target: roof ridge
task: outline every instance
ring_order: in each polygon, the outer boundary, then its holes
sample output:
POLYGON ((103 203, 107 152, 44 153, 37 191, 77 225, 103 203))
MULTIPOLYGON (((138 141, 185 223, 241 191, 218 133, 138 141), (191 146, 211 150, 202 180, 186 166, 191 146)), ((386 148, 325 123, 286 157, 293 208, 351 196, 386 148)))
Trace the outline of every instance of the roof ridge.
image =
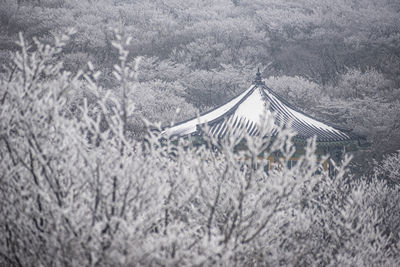
POLYGON ((318 119, 304 112, 294 105, 290 103, 277 93, 273 90, 264 84, 262 86, 266 89, 280 101, 287 106, 297 112, 309 118, 324 124, 331 127, 335 129, 346 133, 346 134, 353 135, 353 137, 357 137, 360 138, 362 137, 358 135, 353 133, 351 129, 347 129, 336 125, 330 122, 326 122, 325 120, 318 119))
MULTIPOLYGON (((230 102, 236 98, 241 94, 248 90, 251 91, 254 89, 255 85, 251 85, 249 88, 244 90, 238 94, 232 97, 228 100, 224 102, 224 103, 213 108, 207 111, 201 113, 197 116, 191 117, 187 119, 177 123, 171 126, 166 126, 162 128, 162 130, 166 130, 166 129, 178 126, 190 121, 208 114, 216 110, 226 104, 230 102)), ((233 107, 226 112, 222 114, 225 114, 233 108, 233 107)))
MULTIPOLYGON (((217 122, 222 120, 229 115, 231 115, 239 106, 241 104, 258 88, 258 85, 254 85, 253 83, 252 87, 247 94, 242 97, 235 105, 225 112, 220 116, 214 119, 204 123, 200 124, 201 125, 208 124, 210 125, 217 122)), ((230 102, 231 100, 229 102, 228 100, 225 104, 230 102)), ((220 107, 223 105, 219 106, 220 107)))

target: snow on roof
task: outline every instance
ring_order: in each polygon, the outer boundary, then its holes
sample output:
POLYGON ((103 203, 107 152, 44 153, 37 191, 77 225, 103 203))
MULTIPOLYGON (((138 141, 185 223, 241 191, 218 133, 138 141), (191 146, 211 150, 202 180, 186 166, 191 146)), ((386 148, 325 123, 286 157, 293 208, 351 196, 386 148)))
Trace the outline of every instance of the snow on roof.
POLYGON ((188 135, 193 133, 197 131, 197 126, 202 124, 207 123, 216 119, 224 116, 224 114, 237 104, 248 92, 254 88, 254 86, 252 86, 239 95, 228 102, 210 111, 205 113, 199 117, 194 118, 177 124, 174 126, 165 130, 168 135, 176 135, 183 136, 188 135))
MULTIPOLYGON (((261 120, 266 118, 266 107, 269 107, 268 114, 275 114, 275 124, 278 125, 282 122, 286 124, 291 121, 291 126, 297 134, 296 137, 302 139, 306 139, 310 137, 317 136, 317 141, 322 142, 345 141, 354 139, 354 135, 351 134, 319 121, 297 110, 286 102, 266 86, 260 79, 246 90, 226 103, 216 108, 197 117, 177 124, 169 128, 165 129, 164 133, 173 136, 186 136, 192 134, 199 134, 198 130, 200 125, 207 124, 209 127, 209 133, 220 138, 225 136, 229 125, 233 128, 238 128, 245 127, 250 136, 259 134, 259 127, 262 122, 261 120)), ((271 134, 275 132, 273 128, 271 134)))
POLYGON ((298 111, 294 108, 285 103, 274 93, 269 89, 265 87, 264 91, 269 101, 271 106, 271 110, 276 112, 278 118, 283 118, 285 124, 290 120, 292 121, 291 127, 297 132, 297 136, 301 138, 307 138, 317 136, 317 141, 341 141, 353 139, 351 135, 324 123, 321 122, 303 113, 298 111))

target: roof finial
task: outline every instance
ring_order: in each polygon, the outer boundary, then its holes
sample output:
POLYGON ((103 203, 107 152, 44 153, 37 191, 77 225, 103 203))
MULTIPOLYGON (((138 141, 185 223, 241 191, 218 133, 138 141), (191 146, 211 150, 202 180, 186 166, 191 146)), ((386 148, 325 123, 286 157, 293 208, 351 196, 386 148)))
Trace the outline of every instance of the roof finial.
POLYGON ((257 85, 264 85, 263 81, 262 80, 260 71, 259 67, 258 67, 255 80, 254 79, 254 84, 257 85))

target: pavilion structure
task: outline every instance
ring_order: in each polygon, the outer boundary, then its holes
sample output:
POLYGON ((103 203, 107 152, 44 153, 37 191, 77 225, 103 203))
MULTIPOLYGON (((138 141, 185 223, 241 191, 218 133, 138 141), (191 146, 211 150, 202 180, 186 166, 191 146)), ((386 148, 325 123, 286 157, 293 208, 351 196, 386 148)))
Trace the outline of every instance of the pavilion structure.
MULTIPOLYGON (((224 138, 228 133, 236 128, 245 129, 250 136, 260 135, 260 126, 267 110, 270 114, 274 114, 274 121, 275 125, 287 124, 297 133, 293 140, 296 147, 296 152, 293 158, 294 163, 304 152, 304 147, 308 138, 316 137, 317 149, 316 153, 320 156, 329 154, 331 159, 337 162, 341 159, 344 150, 348 151, 357 150, 365 139, 362 137, 353 133, 349 130, 341 129, 330 124, 322 122, 302 112, 290 104, 268 87, 262 80, 260 72, 258 71, 252 85, 249 88, 227 102, 197 117, 178 123, 171 127, 167 128, 164 132, 171 136, 182 137, 186 137, 190 135, 201 136, 205 134, 211 135, 218 138, 224 138), (207 125, 207 133, 204 133, 203 125, 207 125)), ((276 152, 274 156, 268 158, 272 166, 279 161, 279 152, 276 152)), ((331 170, 330 163, 324 162, 324 170, 331 170)), ((272 129, 271 135, 275 135, 275 129, 272 129)))

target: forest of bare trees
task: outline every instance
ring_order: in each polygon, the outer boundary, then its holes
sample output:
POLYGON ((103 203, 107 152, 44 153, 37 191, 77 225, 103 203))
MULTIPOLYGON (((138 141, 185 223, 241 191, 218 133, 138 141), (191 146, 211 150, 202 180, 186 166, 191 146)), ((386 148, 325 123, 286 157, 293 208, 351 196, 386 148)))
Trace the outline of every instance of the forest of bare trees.
POLYGON ((393 0, 299 0, 295 1, 243 0, 147 0, 45 0, 29 1, 1 0, 0 5, 0 266, 133 266, 137 265, 308 266, 396 266, 400 264, 400 24, 400 2, 393 0), (164 126, 193 116, 223 103, 249 86, 259 66, 266 85, 293 105, 317 118, 354 131, 365 138, 370 145, 339 162, 334 177, 320 171, 321 165, 315 160, 315 140, 309 140, 306 153, 295 167, 287 168, 286 162, 291 158, 294 133, 282 127, 274 140, 244 136, 250 146, 246 156, 258 167, 251 168, 243 161, 244 155, 235 153, 236 140, 207 140, 209 147, 218 146, 219 151, 193 146, 191 140, 163 141, 147 128, 164 126), (262 170, 266 160, 256 157, 263 151, 265 155, 281 150, 284 156, 281 168, 267 174, 262 170))

